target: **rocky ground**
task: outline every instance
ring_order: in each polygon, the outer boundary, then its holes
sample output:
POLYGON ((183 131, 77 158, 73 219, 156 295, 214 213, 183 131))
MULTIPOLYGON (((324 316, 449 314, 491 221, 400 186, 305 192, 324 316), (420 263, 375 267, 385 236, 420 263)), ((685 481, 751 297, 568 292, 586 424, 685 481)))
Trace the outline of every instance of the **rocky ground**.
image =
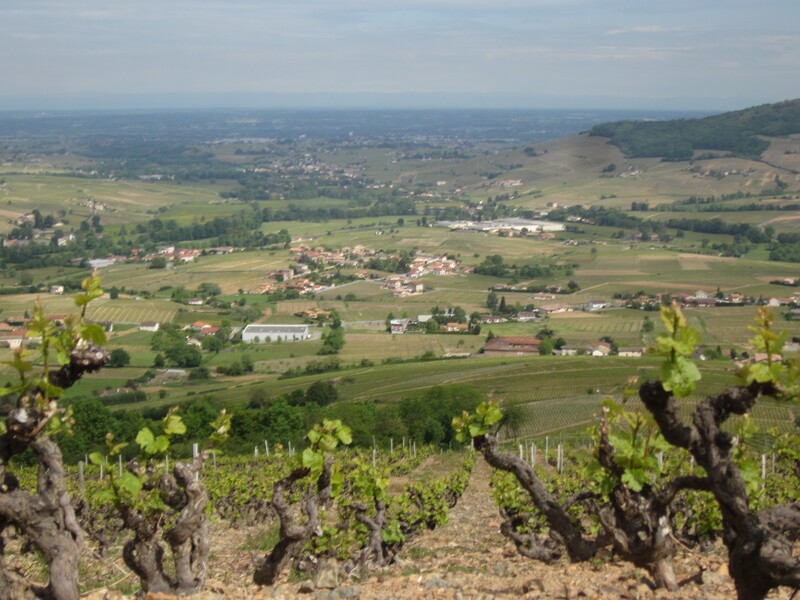
MULTIPOLYGON (((322 581, 288 581, 285 577, 280 584, 271 588, 261 588, 250 583, 253 570, 251 553, 240 549, 248 533, 216 523, 210 563, 210 577, 204 592, 194 596, 193 600, 349 599, 362 600, 426 599, 459 600, 465 599, 486 600, 513 598, 548 600, 621 599, 724 600, 736 597, 733 584, 727 573, 724 548, 714 555, 700 555, 685 549, 676 558, 676 572, 682 584, 677 592, 654 590, 645 571, 609 556, 598 558, 593 563, 545 565, 520 556, 499 532, 499 517, 489 491, 490 468, 480 459, 468 487, 446 526, 423 534, 404 548, 396 564, 373 572, 363 579, 333 578, 328 570, 322 581)), ((104 588, 85 594, 89 600, 118 600, 124 594, 104 588)), ((793 590, 780 589, 769 597, 790 600, 793 590)), ((173 595, 149 594, 146 600, 174 600, 173 595)))

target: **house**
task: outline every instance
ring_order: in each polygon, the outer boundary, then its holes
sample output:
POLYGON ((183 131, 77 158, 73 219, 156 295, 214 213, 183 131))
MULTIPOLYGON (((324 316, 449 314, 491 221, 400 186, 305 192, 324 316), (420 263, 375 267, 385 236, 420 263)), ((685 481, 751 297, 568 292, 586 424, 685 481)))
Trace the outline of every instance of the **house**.
POLYGON ((201 306, 205 303, 204 302, 203 298, 198 297, 194 297, 187 300, 187 304, 194 306, 201 306))
MULTIPOLYGON (((768 353, 755 353, 753 357, 753 362, 757 363, 762 362, 767 362, 768 358, 768 353)), ((772 354, 769 356, 769 360, 774 363, 780 363, 784 360, 780 354, 772 354)))
POLYGON ((309 338, 309 329, 308 325, 296 325, 284 324, 278 325, 248 324, 242 331, 242 342, 247 343, 263 343, 280 340, 287 341, 301 341, 309 338))
POLYGON ((800 353, 800 342, 787 342, 783 347, 782 351, 786 353, 800 353))
POLYGON ((107 258, 100 258, 96 259, 92 259, 87 261, 87 265, 93 269, 98 269, 108 267, 114 264, 114 260, 107 258))
POLYGON ((460 333, 464 333, 468 331, 468 325, 465 323, 449 322, 442 327, 443 331, 447 332, 460 333))
POLYGON ((586 303, 585 307, 587 311, 595 311, 600 310, 609 306, 608 302, 601 300, 592 300, 586 303))
POLYGON ((481 315, 480 322, 484 324, 496 324, 505 322, 506 319, 498 315, 485 314, 487 315, 481 315))
POLYGON ((484 354, 497 356, 500 355, 538 355, 540 340, 532 336, 509 336, 505 337, 495 337, 487 341, 483 350, 484 354))
POLYGON ((156 322, 142 322, 139 326, 139 331, 157 332, 160 327, 160 323, 156 322))
POLYGON ((64 293, 64 286, 62 285, 52 285, 49 292, 52 295, 63 295, 64 293))
POLYGON ((600 341, 593 344, 591 355, 594 356, 608 356, 611 351, 611 346, 608 342, 604 342, 600 341))
POLYGON ((573 312, 574 310, 573 306, 562 304, 551 304, 543 306, 539 309, 545 313, 559 314, 560 313, 573 312))
POLYGON ((100 325, 104 331, 108 333, 113 332, 114 328, 114 323, 110 321, 96 321, 87 319, 85 322, 100 325))
POLYGON ((701 297, 696 297, 692 303, 694 305, 698 307, 711 307, 715 306, 718 302, 717 298, 711 297, 699 298, 701 297))
POLYGON ((568 356, 577 356, 581 349, 581 347, 575 346, 563 346, 562 348, 553 350, 553 355, 568 356))
POLYGON ((618 356, 624 357, 628 357, 641 358, 644 352, 642 347, 625 347, 618 349, 618 356))
POLYGON ((0 332, 0 347, 7 347, 11 349, 16 349, 21 347, 27 343, 28 338, 26 338, 27 330, 13 330, 11 331, 6 331, 0 332))
POLYGON ((521 322, 538 321, 543 319, 540 316, 538 311, 520 311, 517 315, 517 321, 521 322))

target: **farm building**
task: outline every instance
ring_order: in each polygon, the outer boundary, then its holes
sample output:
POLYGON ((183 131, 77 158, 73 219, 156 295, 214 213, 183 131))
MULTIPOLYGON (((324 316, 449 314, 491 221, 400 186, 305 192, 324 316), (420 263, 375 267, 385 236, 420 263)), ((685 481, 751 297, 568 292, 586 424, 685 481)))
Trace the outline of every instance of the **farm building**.
POLYGON ((309 338, 309 329, 307 325, 273 325, 251 324, 246 326, 242 332, 242 341, 245 343, 264 343, 270 341, 284 340, 285 341, 301 341, 309 338))
POLYGON ((644 349, 640 347, 627 347, 623 348, 618 348, 618 356, 623 357, 628 357, 641 358, 644 353, 644 349))

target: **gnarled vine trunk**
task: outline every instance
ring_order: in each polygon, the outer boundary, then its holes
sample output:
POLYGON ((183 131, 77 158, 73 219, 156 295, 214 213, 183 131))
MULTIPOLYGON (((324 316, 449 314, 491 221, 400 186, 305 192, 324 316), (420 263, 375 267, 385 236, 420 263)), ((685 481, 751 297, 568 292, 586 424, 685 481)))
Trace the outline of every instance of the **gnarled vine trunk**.
POLYGON ((723 539, 729 553, 729 571, 736 585, 739 600, 762 600, 771 589, 783 585, 793 587, 800 587, 800 562, 792 556, 793 545, 800 535, 800 503, 796 502, 775 507, 756 513, 751 510, 744 480, 732 454, 734 440, 731 434, 722 430, 721 425, 733 414, 741 415, 749 412, 762 394, 775 394, 772 383, 758 383, 730 388, 721 394, 707 398, 696 407, 690 425, 682 421, 675 398, 657 381, 648 381, 640 386, 639 395, 655 419, 664 436, 671 444, 688 450, 707 474, 708 488, 714 495, 723 516, 723 539))
POLYGON ((327 455, 324 460, 323 469, 317 480, 315 488, 306 490, 301 501, 301 510, 306 522, 302 525, 298 524, 298 517, 285 496, 287 491, 311 473, 310 469, 301 467, 294 470, 286 477, 276 482, 273 489, 272 505, 278 515, 280 524, 280 539, 271 552, 256 562, 253 580, 257 585, 273 585, 280 574, 293 558, 297 558, 301 550, 310 539, 321 531, 321 519, 319 510, 331 500, 331 480, 332 458, 327 455))
POLYGON ((622 482, 623 468, 618 465, 614 457, 614 449, 609 440, 608 409, 604 407, 599 430, 598 460, 604 468, 615 476, 618 482, 609 495, 610 506, 594 508, 604 529, 611 539, 614 549, 625 559, 640 567, 647 569, 657 586, 673 591, 678 588, 678 582, 674 572, 672 559, 675 548, 670 522, 669 507, 676 494, 683 489, 708 489, 708 481, 704 478, 690 476, 676 477, 661 487, 646 484, 638 493, 622 482))
MULTIPOLYGON (((144 592, 167 592, 185 595, 201 591, 205 581, 208 567, 208 534, 209 522, 205 510, 208 499, 207 493, 201 480, 195 478, 207 457, 203 452, 190 463, 176 462, 171 473, 165 474, 157 483, 165 504, 176 513, 171 525, 162 531, 163 519, 146 515, 125 505, 121 505, 121 514, 126 526, 134 532, 134 537, 126 542, 123 548, 123 557, 126 564, 138 575, 144 592), (170 548, 174 565, 174 575, 166 570, 164 564, 165 553, 161 538, 170 548)), ((130 464, 129 469, 136 469, 136 465, 130 464)))
MULTIPOLYGON (((490 466, 512 473, 530 496, 534 504, 545 516, 551 528, 561 539, 572 562, 586 561, 594 555, 596 548, 594 543, 590 540, 583 538, 579 526, 572 522, 565 510, 548 491, 531 466, 515 454, 500 451, 498 442, 494 436, 487 434, 474 437, 475 448, 480 451, 490 466)), ((550 548, 535 549, 531 546, 531 553, 546 556, 551 554, 550 548)), ((535 539, 528 539, 527 544, 537 544, 535 539)))
MULTIPOLYGON (((78 575, 79 558, 84 542, 84 535, 78 523, 67 492, 61 452, 58 447, 44 432, 47 424, 59 410, 54 403, 46 403, 39 388, 35 387, 17 399, 16 406, 9 413, 6 419, 7 432, 0 436, 0 535, 5 528, 15 528, 41 552, 49 570, 49 583, 43 587, 28 581, 7 563, 0 540, 0 588, 4 600, 28 599, 33 595, 39 598, 58 600, 75 600, 79 598, 78 575), (21 490, 18 480, 10 469, 10 459, 28 448, 32 449, 39 465, 36 492, 21 490)), ((73 349, 69 362, 48 375, 50 384, 64 388, 71 387, 83 374, 100 369, 109 359, 108 352, 103 348, 89 343, 73 349)))

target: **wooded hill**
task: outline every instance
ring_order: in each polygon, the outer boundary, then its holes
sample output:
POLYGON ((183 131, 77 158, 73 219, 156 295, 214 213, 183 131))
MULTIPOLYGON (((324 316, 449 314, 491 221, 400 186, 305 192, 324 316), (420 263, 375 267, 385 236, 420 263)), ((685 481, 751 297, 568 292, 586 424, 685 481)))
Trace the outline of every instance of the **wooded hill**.
POLYGON ((744 157, 757 157, 769 147, 769 142, 758 136, 784 136, 800 132, 800 98, 697 119, 685 119, 666 121, 623 121, 601 124, 592 128, 590 135, 607 137, 629 157, 661 157, 666 160, 686 160, 693 157, 695 151, 711 150, 725 152, 744 157))

